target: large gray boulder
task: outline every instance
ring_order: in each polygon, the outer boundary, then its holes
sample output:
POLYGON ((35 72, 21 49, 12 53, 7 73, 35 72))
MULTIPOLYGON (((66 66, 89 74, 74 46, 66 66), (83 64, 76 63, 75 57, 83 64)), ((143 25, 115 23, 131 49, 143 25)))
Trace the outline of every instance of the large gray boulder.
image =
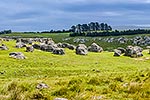
POLYGON ((15 47, 17 48, 21 48, 26 47, 26 44, 22 42, 17 42, 15 47))
POLYGON ((11 57, 17 59, 25 59, 26 58, 23 53, 19 52, 13 52, 8 55, 11 57))
POLYGON ((68 43, 59 43, 56 45, 60 48, 67 48, 71 50, 75 50, 76 46, 73 45, 68 43))
POLYGON ((33 40, 32 42, 32 39, 28 38, 18 38, 16 41, 16 43, 21 42, 25 44, 32 44, 33 40))
POLYGON ((42 51, 53 52, 54 49, 57 48, 58 48, 57 45, 54 44, 52 45, 43 44, 43 46, 42 44, 40 48, 42 51))
POLYGON ((143 50, 141 47, 137 46, 128 46, 126 49, 125 56, 129 56, 130 57, 135 58, 143 56, 142 52, 143 50))
POLYGON ((79 44, 76 48, 76 54, 81 55, 87 55, 88 54, 88 50, 86 46, 87 45, 81 44, 79 44))
POLYGON ((62 48, 54 48, 53 53, 54 54, 60 55, 64 55, 65 53, 64 49, 62 48))
POLYGON ((8 50, 9 48, 4 44, 3 43, 1 47, 0 45, 0 50, 8 50))
POLYGON ((92 45, 88 47, 88 51, 93 52, 102 52, 103 50, 104 49, 95 43, 92 44, 92 45))
POLYGON ((26 52, 33 52, 34 51, 34 47, 32 46, 26 46, 26 52))

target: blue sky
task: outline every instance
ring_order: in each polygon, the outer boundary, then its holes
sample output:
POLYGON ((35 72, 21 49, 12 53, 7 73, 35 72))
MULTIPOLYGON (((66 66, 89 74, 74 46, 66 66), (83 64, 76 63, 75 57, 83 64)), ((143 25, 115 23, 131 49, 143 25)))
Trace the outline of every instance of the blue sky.
POLYGON ((66 29, 70 28, 71 25, 74 25, 80 23, 87 23, 93 21, 104 22, 109 24, 113 26, 134 26, 132 25, 139 26, 150 26, 150 0, 0 0, 0 30, 8 29, 12 29, 14 31, 38 31, 56 29, 66 29))

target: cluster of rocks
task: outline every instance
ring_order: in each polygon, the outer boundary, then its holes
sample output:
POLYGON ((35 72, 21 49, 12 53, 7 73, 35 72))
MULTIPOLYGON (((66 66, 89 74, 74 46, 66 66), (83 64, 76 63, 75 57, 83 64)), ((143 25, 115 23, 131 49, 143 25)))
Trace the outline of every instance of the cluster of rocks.
POLYGON ((120 55, 124 54, 124 56, 128 56, 132 58, 135 58, 143 56, 142 52, 143 50, 141 47, 137 46, 127 46, 127 48, 126 49, 122 48, 118 48, 114 50, 114 56, 122 56, 120 55))
POLYGON ((98 37, 94 38, 85 38, 87 37, 83 38, 77 38, 73 39, 73 42, 76 43, 85 43, 89 41, 98 41, 110 43, 115 42, 121 44, 125 44, 130 43, 130 45, 146 46, 150 45, 150 36, 143 36, 145 37, 140 36, 136 36, 132 38, 122 37, 116 37, 118 38, 114 37, 116 38, 112 37, 104 38, 100 37, 96 38, 98 37))
POLYGON ((87 48, 87 46, 83 44, 79 44, 76 48, 76 54, 83 55, 87 55, 89 50, 89 52, 102 52, 103 50, 104 49, 95 43, 92 43, 94 44, 90 44, 92 45, 87 48))
POLYGON ((20 38, 16 40, 16 43, 21 42, 21 43, 30 44, 32 45, 33 39, 29 38, 20 38))
POLYGON ((150 37, 148 36, 143 36, 145 37, 139 36, 137 36, 133 38, 133 43, 132 41, 133 45, 137 45, 144 46, 150 45, 150 37))
POLYGON ((36 49, 42 50, 43 51, 52 52, 53 54, 64 55, 65 53, 64 49, 63 48, 59 48, 56 44, 49 44, 51 45, 40 43, 42 44, 35 44, 32 46, 36 49))
POLYGON ((6 37, 8 38, 0 38, 0 41, 10 41, 14 39, 10 38, 6 37))
MULTIPOLYGON (((76 46, 73 45, 68 43, 56 43, 50 38, 25 38, 27 39, 23 38, 25 39, 16 39, 16 48, 21 48, 26 47, 26 52, 33 52, 35 48, 36 49, 48 52, 52 52, 54 54, 60 55, 64 55, 65 53, 64 47, 65 48, 67 48, 71 50, 75 50, 75 53, 79 55, 87 55, 89 51, 90 52, 102 52, 103 50, 103 48, 97 44, 96 43, 92 43, 88 48, 85 44, 79 44, 76 46), (32 44, 35 42, 40 42, 37 44, 32 44)), ((128 56, 134 58, 143 56, 142 51, 144 50, 141 47, 137 46, 129 46, 126 48, 125 49, 120 47, 114 50, 114 56, 120 56, 124 54, 126 56, 128 56)), ((9 54, 10 56, 10 57, 18 59, 24 59, 26 58, 23 53, 19 52, 13 52, 9 54)), ((117 38, 117 41, 120 41, 120 43, 124 43, 128 41, 128 39, 121 37, 122 38, 117 38)), ((0 45, 0 50, 8 50, 8 47, 5 45, 3 43, 1 47, 0 45)), ((107 38, 106 41, 111 42, 115 41, 115 38, 107 38)), ((138 40, 140 41, 142 37, 137 37, 133 40, 137 41, 138 40)), ((144 37, 144 40, 146 40, 148 44, 148 42, 150 38, 148 37, 144 37)), ((99 38, 99 40, 103 41, 103 38, 99 38)), ((98 38, 92 38, 95 40, 98 38)), ((146 47, 149 49, 150 51, 150 47, 146 47)), ((85 41, 89 41, 85 39, 86 40, 82 39, 85 41)), ((80 40, 82 40, 81 38, 80 40)))
POLYGON ((55 42, 50 38, 41 38, 29 39, 31 38, 27 39, 29 38, 25 39, 25 38, 23 39, 17 39, 16 42, 16 46, 14 47, 19 48, 27 47, 26 48, 26 52, 32 52, 35 50, 33 49, 38 49, 43 51, 52 52, 53 54, 64 55, 65 53, 64 49, 62 48, 68 48, 74 50, 75 47, 73 45, 67 44, 68 45, 64 44, 62 44, 58 43, 60 44, 55 44, 55 42), (33 44, 33 42, 40 42, 40 44, 33 44), (30 45, 32 46, 27 46, 30 45))
POLYGON ((83 44, 89 41, 89 39, 85 38, 76 38, 72 41, 75 43, 79 43, 83 44))

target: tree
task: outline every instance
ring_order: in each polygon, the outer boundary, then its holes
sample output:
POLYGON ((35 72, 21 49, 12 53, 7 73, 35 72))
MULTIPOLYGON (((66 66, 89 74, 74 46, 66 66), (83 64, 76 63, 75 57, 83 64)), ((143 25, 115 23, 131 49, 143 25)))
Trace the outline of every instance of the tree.
POLYGON ((75 32, 76 28, 74 25, 71 27, 71 32, 75 32))
POLYGON ((105 29, 105 25, 106 24, 102 23, 99 25, 101 26, 101 30, 104 31, 105 29))

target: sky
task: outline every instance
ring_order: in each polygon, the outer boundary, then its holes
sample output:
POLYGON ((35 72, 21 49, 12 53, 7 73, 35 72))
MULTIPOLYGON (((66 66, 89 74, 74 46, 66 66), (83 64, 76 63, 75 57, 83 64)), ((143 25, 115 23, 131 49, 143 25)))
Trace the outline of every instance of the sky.
POLYGON ((81 24, 92 22, 97 22, 101 23, 102 22, 107 23, 113 27, 118 26, 150 26, 150 0, 0 0, 0 31, 4 30, 5 29, 10 29, 13 31, 39 31, 48 30, 55 29, 53 30, 64 29, 69 29, 72 25, 81 24))

